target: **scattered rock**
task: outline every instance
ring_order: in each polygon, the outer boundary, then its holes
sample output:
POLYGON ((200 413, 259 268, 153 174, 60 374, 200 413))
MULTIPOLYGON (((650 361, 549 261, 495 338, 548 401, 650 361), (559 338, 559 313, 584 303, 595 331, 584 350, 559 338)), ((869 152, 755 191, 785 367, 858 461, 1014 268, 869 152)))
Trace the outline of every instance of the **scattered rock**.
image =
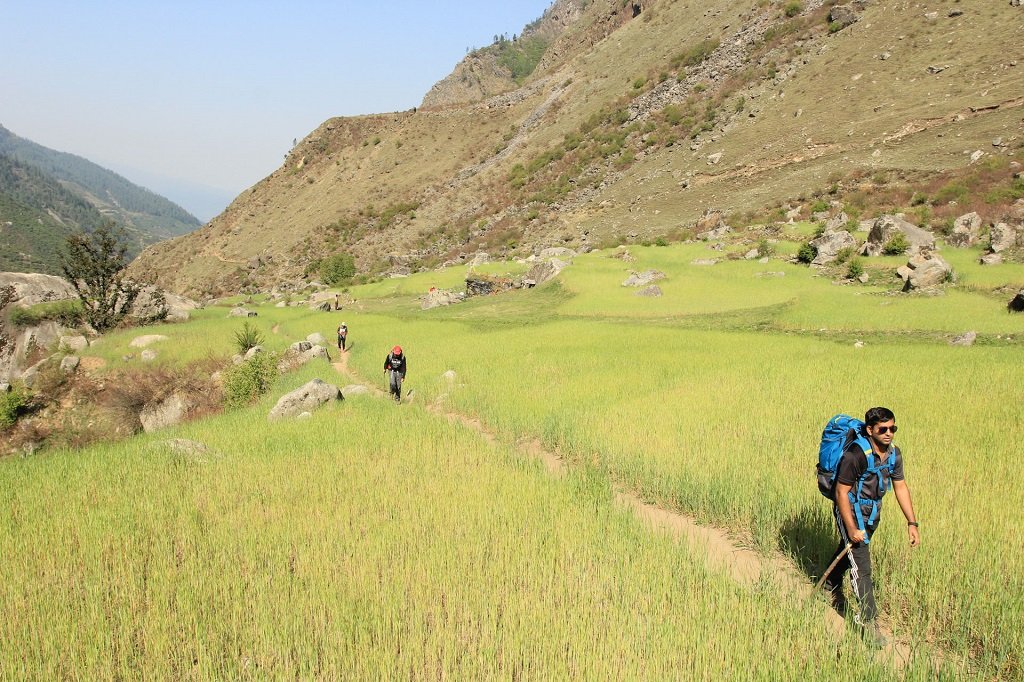
POLYGON ((970 156, 970 164, 974 164, 984 156, 984 152, 981 150, 975 150, 970 156))
POLYGON ((953 9, 948 12, 947 16, 951 18, 958 17, 963 15, 963 10, 957 9, 953 9))
POLYGON ((539 258, 544 259, 549 259, 556 258, 565 261, 570 261, 578 254, 571 249, 564 247, 550 247, 542 250, 538 255, 539 258))
POLYGON ((865 346, 864 342, 858 340, 853 344, 855 348, 864 348, 865 346))
POLYGON ((441 306, 445 306, 462 302, 466 297, 464 293, 437 289, 432 289, 424 298, 420 308, 426 310, 441 306))
POLYGON ((468 267, 473 268, 487 263, 490 261, 490 257, 488 253, 483 252, 478 252, 468 263, 468 267))
POLYGON ((946 66, 938 65, 932 65, 927 67, 927 72, 934 75, 940 73, 946 69, 946 66))
POLYGON ((860 283, 864 284, 868 283, 870 279, 869 275, 865 272, 863 272, 856 278, 860 283))
POLYGON ((187 402, 178 394, 173 394, 164 400, 146 405, 139 416, 144 431, 148 433, 180 423, 186 415, 189 407, 187 402))
POLYGON ((634 262, 637 260, 631 254, 627 248, 619 246, 616 251, 609 255, 610 258, 618 259, 624 262, 634 262))
POLYGON ((753 260, 759 258, 759 251, 756 247, 746 252, 743 256, 745 260, 753 260))
POLYGON ((957 346, 973 346, 977 338, 977 333, 974 331, 969 331, 955 337, 950 341, 950 345, 957 346))
POLYGON ((765 277, 774 278, 778 278, 785 277, 786 272, 782 271, 766 271, 762 272, 759 272, 754 276, 763 278, 765 277))
POLYGON ((847 248, 854 249, 857 245, 857 240, 848 232, 844 230, 837 230, 831 232, 827 231, 809 243, 816 248, 817 254, 811 263, 815 265, 824 265, 835 261, 840 251, 847 248))
POLYGON ((712 266, 718 263, 720 259, 695 259, 691 261, 691 265, 700 266, 712 266))
POLYGON ((303 353, 309 350, 313 347, 313 343, 307 340, 296 342, 289 346, 289 349, 298 352, 303 353))
POLYGON ((282 396, 268 415, 268 419, 272 420, 290 417, 298 416, 304 412, 309 412, 332 400, 344 400, 343 394, 339 388, 316 377, 304 385, 282 396))
POLYGON ((662 291, 658 285, 651 285, 637 291, 635 295, 643 297, 662 297, 662 291))
POLYGON ((977 212, 970 212, 959 217, 955 220, 953 230, 947 240, 950 245, 962 248, 972 246, 977 242, 983 220, 977 212))
POLYGON ((845 212, 842 212, 828 219, 825 226, 825 232, 831 232, 845 229, 849 221, 849 217, 845 212))
POLYGON ((979 262, 982 265, 990 266, 1003 264, 1003 257, 1001 253, 986 253, 980 257, 979 262))
POLYGON ((155 360, 158 355, 157 351, 150 349, 145 349, 140 355, 140 359, 145 362, 149 362, 155 360))
POLYGON ((256 345, 248 349, 244 355, 244 360, 248 360, 258 354, 263 352, 264 348, 260 345, 256 345))
POLYGON ((631 275, 627 279, 622 282, 622 286, 627 287, 641 287, 649 285, 656 281, 662 280, 666 277, 664 273, 654 269, 641 272, 631 271, 631 275))
POLYGON ((919 253, 911 257, 905 265, 897 269, 897 275, 904 280, 904 292, 935 287, 945 282, 952 272, 951 266, 939 256, 929 253, 919 253))
POLYGON ((70 355, 65 357, 61 360, 60 369, 63 373, 72 373, 77 369, 80 363, 80 358, 74 355, 70 355))
POLYGON ((707 156, 707 161, 709 165, 713 165, 718 164, 721 160, 724 152, 716 152, 718 153, 711 154, 707 156))
POLYGON ((134 338, 129 344, 129 347, 138 348, 143 348, 152 344, 168 340, 168 337, 163 335, 145 335, 134 338))
POLYGON ((449 385, 455 382, 457 378, 456 372, 453 370, 448 370, 441 375, 441 376, 449 385))
POLYGON ((330 312, 333 310, 333 304, 329 301, 324 301, 320 303, 315 303, 308 308, 313 311, 330 312))
POLYGON ((935 240, 933 234, 905 220, 901 214, 879 216, 873 223, 866 242, 861 250, 861 255, 872 256, 881 256, 885 246, 899 231, 903 233, 910 245, 908 249, 909 254, 917 253, 923 250, 935 250, 935 240))
MULTIPOLYGON (((496 294, 514 288, 514 282, 508 278, 471 274, 466 277, 466 293, 467 297, 474 296, 496 294)), ((530 272, 525 276, 530 277, 530 272)), ((542 265, 542 263, 537 263, 537 265, 542 265)), ((531 267, 531 273, 534 271, 531 267)))
POLYGON ((198 441, 180 438, 176 438, 156 442, 152 445, 157 446, 163 446, 177 454, 194 457, 206 455, 211 453, 210 448, 203 443, 198 441))
POLYGON ((724 215, 721 211, 713 209, 707 209, 702 217, 695 224, 694 231, 700 239, 707 241, 719 239, 732 231, 732 228, 724 221, 724 215))
POLYGON ((367 386, 359 384, 352 384, 344 386, 340 391, 345 398, 360 395, 365 395, 370 394, 370 390, 367 386))
POLYGON ((308 411, 304 411, 299 414, 296 417, 297 420, 303 420, 310 419, 312 418, 312 414, 308 411))
POLYGON ((235 307, 230 310, 227 317, 255 317, 257 313, 250 311, 243 307, 235 307))

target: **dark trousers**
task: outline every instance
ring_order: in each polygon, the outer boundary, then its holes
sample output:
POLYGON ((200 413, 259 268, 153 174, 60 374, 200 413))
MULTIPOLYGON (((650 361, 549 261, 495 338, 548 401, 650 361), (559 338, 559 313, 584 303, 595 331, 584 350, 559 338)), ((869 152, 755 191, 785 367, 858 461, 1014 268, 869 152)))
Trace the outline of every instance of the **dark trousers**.
POLYGON ((338 336, 338 348, 341 350, 345 350, 346 339, 347 338, 342 336, 338 336))
POLYGON ((394 396, 396 400, 400 400, 402 383, 404 378, 399 371, 390 370, 389 385, 390 393, 394 396))
MULTIPOLYGON (((860 606, 859 622, 864 623, 873 621, 878 616, 874 593, 869 545, 864 543, 855 543, 849 553, 839 561, 826 578, 825 587, 833 596, 833 603, 842 603, 842 581, 846 572, 850 571, 852 585, 860 606)), ((845 527, 839 514, 838 508, 834 506, 834 515, 840 536, 840 543, 830 562, 844 550, 849 540, 845 527)), ((877 523, 867 528, 869 537, 874 534, 877 523)))

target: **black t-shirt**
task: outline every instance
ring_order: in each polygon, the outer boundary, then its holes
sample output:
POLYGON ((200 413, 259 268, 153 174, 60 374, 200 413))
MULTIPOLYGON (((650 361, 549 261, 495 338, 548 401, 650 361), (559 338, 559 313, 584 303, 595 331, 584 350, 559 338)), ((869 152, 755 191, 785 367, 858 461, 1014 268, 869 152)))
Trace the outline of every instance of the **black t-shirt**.
POLYGON ((407 361, 404 354, 396 355, 389 353, 385 360, 384 369, 387 370, 398 371, 403 378, 405 377, 407 369, 407 361))
MULTIPOLYGON (((857 482, 867 470, 867 457, 863 449, 858 445, 857 441, 853 441, 847 448, 839 462, 836 480, 840 483, 856 487, 857 482)), ((887 488, 891 487, 891 481, 904 480, 903 458, 898 447, 892 446, 895 456, 895 462, 890 476, 884 468, 881 474, 886 478, 887 488)), ((861 498, 871 500, 880 500, 878 475, 872 474, 867 477, 861 490, 861 498)), ((881 458, 875 452, 876 465, 881 464, 888 456, 881 458)))

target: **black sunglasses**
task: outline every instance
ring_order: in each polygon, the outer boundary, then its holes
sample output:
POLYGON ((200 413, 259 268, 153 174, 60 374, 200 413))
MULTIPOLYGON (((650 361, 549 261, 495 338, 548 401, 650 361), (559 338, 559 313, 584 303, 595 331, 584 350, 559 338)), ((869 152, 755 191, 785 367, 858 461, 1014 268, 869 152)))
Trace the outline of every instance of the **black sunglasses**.
POLYGON ((876 427, 878 434, 885 434, 891 431, 894 435, 897 431, 898 426, 894 425, 890 427, 888 426, 882 426, 876 427))

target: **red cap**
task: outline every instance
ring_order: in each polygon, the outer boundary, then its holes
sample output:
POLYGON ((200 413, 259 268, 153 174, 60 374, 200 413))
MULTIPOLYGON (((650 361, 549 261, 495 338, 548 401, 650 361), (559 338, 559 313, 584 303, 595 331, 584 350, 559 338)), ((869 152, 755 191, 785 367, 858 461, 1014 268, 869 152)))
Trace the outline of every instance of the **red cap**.
POLYGON ((401 347, 396 345, 397 346, 393 347, 392 352, 393 354, 398 355, 402 354, 402 349, 401 347))

